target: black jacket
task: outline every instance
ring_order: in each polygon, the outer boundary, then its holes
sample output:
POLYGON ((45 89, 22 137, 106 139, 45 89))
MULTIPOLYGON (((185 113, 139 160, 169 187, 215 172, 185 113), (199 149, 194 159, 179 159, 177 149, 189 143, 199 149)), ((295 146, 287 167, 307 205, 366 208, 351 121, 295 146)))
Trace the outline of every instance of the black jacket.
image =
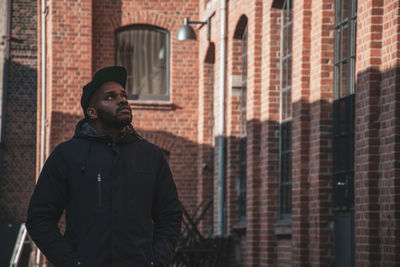
POLYGON ((165 266, 169 264, 180 229, 182 216, 180 203, 178 199, 175 185, 168 165, 160 149, 142 138, 130 126, 126 132, 114 141, 110 136, 98 136, 94 128, 85 119, 78 124, 73 138, 57 146, 45 163, 30 202, 26 225, 29 233, 34 241, 54 266, 82 266, 86 267, 105 266, 165 266), (65 208, 66 214, 66 227, 65 234, 61 235, 57 224, 65 208))

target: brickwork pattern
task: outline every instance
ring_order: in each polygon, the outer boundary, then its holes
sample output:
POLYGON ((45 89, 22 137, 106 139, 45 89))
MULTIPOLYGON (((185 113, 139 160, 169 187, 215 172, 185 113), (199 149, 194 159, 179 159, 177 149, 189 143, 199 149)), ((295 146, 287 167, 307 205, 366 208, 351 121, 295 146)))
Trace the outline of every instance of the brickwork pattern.
POLYGON ((262 157, 261 166, 261 177, 263 177, 262 190, 261 194, 268 197, 262 197, 261 204, 261 219, 262 223, 261 240, 261 247, 264 251, 260 256, 260 266, 284 266, 291 262, 291 228, 290 224, 280 222, 278 217, 279 203, 279 135, 280 89, 280 67, 281 9, 277 8, 267 8, 272 6, 272 1, 266 3, 263 18, 263 44, 265 44, 263 54, 263 63, 261 102, 262 100, 261 115, 262 126, 261 139, 261 153, 262 157), (290 231, 283 232, 277 231, 280 227, 290 231))
MULTIPOLYGON (((214 114, 213 106, 214 90, 214 68, 215 48, 213 43, 210 44, 206 52, 206 56, 200 55, 199 64, 199 68, 203 70, 202 74, 199 79, 199 105, 198 109, 199 113, 198 124, 198 137, 199 151, 197 159, 197 175, 198 179, 197 188, 198 191, 197 196, 197 206, 205 202, 212 201, 214 196, 213 191, 214 168, 213 164, 213 156, 214 114)), ((205 233, 211 233, 213 228, 212 221, 213 211, 211 207, 200 227, 200 229, 205 233)))
POLYGON ((195 21, 198 14, 198 1, 165 1, 161 4, 157 1, 79 1, 65 0, 50 2, 49 11, 47 16, 48 76, 47 115, 48 124, 47 131, 47 156, 56 145, 72 136, 76 122, 83 117, 80 104, 81 87, 90 80, 92 76, 99 68, 115 64, 114 56, 115 30, 133 24, 146 24, 166 28, 170 33, 171 60, 170 83, 171 98, 169 102, 155 103, 132 103, 133 113, 133 124, 136 129, 156 144, 162 147, 173 138, 173 145, 168 146, 166 150, 170 153, 170 165, 178 186, 178 192, 186 207, 190 210, 196 206, 197 199, 196 184, 197 168, 195 164, 199 147, 197 143, 198 77, 197 67, 198 63, 197 42, 176 42, 176 36, 178 29, 182 26, 184 17, 189 17, 195 21))
POLYGON ((311 33, 311 1, 293 1, 293 33, 292 60, 293 64, 292 81, 292 101, 293 105, 292 134, 292 243, 293 247, 292 254, 292 260, 293 266, 306 266, 309 261, 309 245, 310 241, 309 230, 310 224, 309 217, 309 208, 310 194, 309 190, 310 186, 309 182, 310 142, 309 138, 310 134, 310 115, 309 111, 310 107, 309 101, 310 91, 310 79, 311 33))
POLYGON ((382 34, 377 34, 376 38, 382 39, 382 46, 381 53, 382 63, 380 69, 381 73, 380 94, 380 102, 381 108, 380 119, 379 168, 380 176, 379 181, 380 227, 380 242, 381 264, 385 266, 397 265, 400 261, 400 244, 397 237, 400 236, 400 204, 398 200, 400 193, 400 173, 398 168, 400 159, 400 149, 399 140, 394 136, 399 136, 400 118, 400 94, 399 90, 400 82, 400 47, 399 38, 400 30, 399 26, 400 22, 400 6, 398 1, 384 1, 383 11, 382 34))
POLYGON ((312 5, 312 26, 311 37, 312 57, 310 61, 310 106, 309 113, 310 123, 309 174, 310 193, 309 204, 309 227, 310 243, 309 248, 310 257, 309 261, 312 266, 325 265, 331 265, 333 256, 333 229, 330 223, 333 219, 332 212, 332 179, 333 175, 332 170, 333 163, 332 158, 332 119, 333 75, 332 63, 334 59, 334 37, 333 33, 335 1, 329 0, 323 0, 312 5))
POLYGON ((381 75, 379 69, 381 62, 381 39, 374 38, 375 32, 382 32, 382 1, 365 1, 358 1, 357 32, 357 59, 356 63, 357 83, 355 98, 356 103, 355 126, 355 173, 354 177, 355 201, 356 254, 356 261, 359 266, 370 266, 377 265, 380 261, 379 245, 380 241, 379 232, 379 213, 379 193, 378 189, 379 173, 379 119, 380 109, 379 100, 381 75))
POLYGON ((166 29, 170 32, 170 96, 171 108, 162 105, 158 108, 154 107, 139 106, 132 102, 133 112, 133 126, 141 132, 161 130, 174 135, 180 139, 170 151, 170 165, 178 186, 179 195, 183 200, 185 207, 191 210, 197 205, 197 180, 193 178, 197 176, 197 167, 193 164, 197 159, 197 153, 199 148, 197 144, 198 85, 199 81, 198 74, 198 52, 197 42, 177 42, 176 37, 178 30, 182 25, 185 17, 195 20, 198 15, 198 1, 175 1, 139 1, 94 1, 93 8, 93 72, 102 67, 115 64, 114 56, 115 30, 127 26, 135 24, 144 24, 156 26, 166 29))
POLYGON ((1 149, 3 156, 1 164, 0 193, 0 223, 20 223, 24 221, 30 196, 32 192, 35 181, 36 113, 36 100, 37 60, 36 56, 37 50, 37 34, 36 30, 37 16, 36 1, 27 1, 13 0, 11 3, 11 25, 10 48, 10 59, 8 63, 8 82, 5 88, 5 113, 3 129, 4 137, 1 149))
MULTIPOLYGON (((225 216, 227 225, 226 234, 232 236, 230 266, 237 266, 241 260, 242 266, 325 266, 334 263, 332 220, 332 120, 334 0, 311 1, 294 0, 292 98, 293 105, 292 160, 292 221, 286 223, 279 221, 279 129, 280 47, 281 11, 278 7, 279 0, 228 1, 226 52, 225 130, 225 216), (245 226, 238 227, 238 200, 237 183, 239 171, 240 104, 235 82, 241 75, 241 45, 236 34, 243 17, 247 18, 248 32, 247 107, 247 214, 245 226)), ((170 31, 171 51, 171 101, 159 103, 131 102, 134 116, 133 124, 144 137, 170 153, 170 164, 176 180, 181 199, 189 211, 204 201, 213 197, 213 228, 217 230, 217 193, 218 161, 217 143, 220 66, 220 8, 217 0, 85 1, 51 1, 48 18, 49 72, 48 120, 50 149, 72 135, 74 125, 82 115, 79 104, 81 88, 98 68, 114 64, 114 30, 137 23, 157 26, 170 31), (204 20, 211 16, 211 40, 207 41, 207 27, 194 26, 198 41, 176 42, 175 37, 185 17, 195 20, 204 20)), ((399 84, 399 8, 397 0, 358 0, 356 117, 355 140, 355 210, 356 266, 394 266, 399 262, 400 248, 396 238, 400 235, 399 172, 399 84)), ((203 233, 210 233, 210 217, 200 227, 203 233)))

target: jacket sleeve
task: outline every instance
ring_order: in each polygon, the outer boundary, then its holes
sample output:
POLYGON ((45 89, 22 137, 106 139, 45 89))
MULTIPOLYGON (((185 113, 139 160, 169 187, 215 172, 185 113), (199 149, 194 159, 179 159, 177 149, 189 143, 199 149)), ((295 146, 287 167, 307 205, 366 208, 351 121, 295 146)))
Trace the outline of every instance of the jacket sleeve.
POLYGON ((66 241, 59 231, 58 222, 62 213, 66 206, 68 190, 67 179, 65 176, 67 172, 64 159, 62 159, 61 152, 57 149, 50 155, 43 168, 30 201, 27 217, 26 226, 29 233, 32 239, 47 258, 51 262, 57 267, 61 266, 68 267, 77 265, 75 253, 70 245, 66 241))
POLYGON ((175 246, 181 229, 182 213, 182 209, 181 204, 178 198, 176 187, 170 170, 167 162, 160 150, 160 165, 153 200, 153 205, 152 212, 154 224, 153 243, 153 249, 156 266, 169 266, 170 262, 171 262, 175 246))

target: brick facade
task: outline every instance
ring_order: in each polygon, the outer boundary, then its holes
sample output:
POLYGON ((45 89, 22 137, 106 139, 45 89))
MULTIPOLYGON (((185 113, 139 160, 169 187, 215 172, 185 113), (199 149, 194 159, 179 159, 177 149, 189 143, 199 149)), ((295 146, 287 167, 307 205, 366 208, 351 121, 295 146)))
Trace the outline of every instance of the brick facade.
MULTIPOLYGON (((325 266, 334 264, 333 182, 332 132, 333 118, 335 0, 306 1, 293 0, 292 93, 292 210, 291 221, 279 220, 279 167, 281 12, 280 1, 264 0, 227 0, 225 118, 225 193, 224 210, 226 233, 233 241, 230 262, 231 266, 325 266), (240 88, 244 71, 246 71, 247 168, 246 175, 246 223, 240 223, 238 182, 240 178, 240 88), (247 26, 247 70, 242 70, 243 53, 240 35, 247 26)), ((82 116, 79 101, 82 87, 99 68, 115 64, 115 30, 134 24, 143 24, 161 27, 170 32, 170 101, 132 101, 134 127, 147 139, 169 152, 169 159, 183 204, 190 213, 201 203, 213 199, 213 214, 209 214, 199 227, 205 233, 216 232, 218 221, 218 145, 217 141, 221 44, 220 25, 220 1, 214 0, 128 1, 65 0, 49 2, 47 18, 47 121, 47 154, 60 142, 72 136, 75 124, 82 116), (211 20, 211 36, 207 41, 207 27, 192 26, 197 33, 197 41, 178 42, 175 37, 185 17, 195 20, 211 20)), ((355 265, 360 266, 395 266, 400 260, 400 220, 399 126, 400 110, 399 104, 400 60, 399 31, 400 9, 397 0, 358 0, 357 31, 356 41, 355 144, 354 186, 355 190, 355 265)))
MULTIPOLYGON (((8 42, 9 48, 9 57, 4 61, 6 68, 3 90, 2 131, 0 167, 0 224, 14 224, 24 222, 29 199, 33 189, 36 174, 35 170, 36 136, 36 107, 37 83, 37 2, 33 0, 27 1, 11 0, 9 12, 10 24, 10 36, 2 36, 2 46, 8 42)), ((7 6, 6 1, 2 1, 3 7, 7 6)))

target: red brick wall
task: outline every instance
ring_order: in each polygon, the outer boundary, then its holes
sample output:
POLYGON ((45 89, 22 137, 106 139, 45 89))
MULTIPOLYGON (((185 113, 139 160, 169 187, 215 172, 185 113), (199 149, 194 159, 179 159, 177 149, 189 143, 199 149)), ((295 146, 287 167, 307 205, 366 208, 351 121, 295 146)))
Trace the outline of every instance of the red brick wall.
POLYGON ((291 263, 291 228, 290 224, 280 223, 278 219, 279 189, 279 123, 280 93, 280 67, 281 9, 277 8, 271 8, 272 1, 268 1, 264 6, 263 25, 263 37, 262 41, 264 45, 262 57, 264 58, 263 62, 261 102, 262 100, 261 113, 262 129, 260 142, 262 147, 261 152, 262 157, 261 166, 261 176, 264 180, 262 184, 262 190, 261 195, 267 197, 261 197, 261 203, 262 211, 260 220, 262 229, 260 236, 262 249, 260 266, 273 266, 287 264, 291 263), (278 231, 281 229, 285 231, 278 231))
POLYGON ((82 113, 80 105, 80 98, 83 85, 87 83, 92 77, 92 25, 91 21, 92 7, 92 1, 87 0, 79 1, 65 1, 51 1, 48 11, 47 20, 47 55, 47 91, 46 114, 49 125, 47 129, 47 154, 54 149, 56 145, 72 136, 75 128, 75 123, 82 117, 82 113))
MULTIPOLYGON (((214 84, 214 65, 215 51, 214 44, 210 44, 205 57, 200 56, 199 63, 199 67, 203 70, 199 80, 199 104, 198 109, 199 113, 198 122, 198 140, 199 150, 197 160, 197 175, 198 179, 197 184, 197 205, 208 202, 213 200, 213 187, 214 171, 213 152, 214 116, 213 110, 214 84)), ((208 211, 207 215, 201 225, 201 228, 204 233, 212 233, 212 221, 213 211, 211 206, 208 211)))
POLYGON ((322 0, 312 4, 312 29, 310 35, 311 39, 312 55, 310 59, 310 90, 309 101, 310 105, 309 110, 310 128, 309 143, 310 141, 309 154, 309 206, 309 236, 310 240, 309 247, 309 263, 313 266, 325 265, 326 266, 332 264, 333 248, 333 228, 331 227, 332 217, 332 159, 332 110, 333 86, 332 63, 334 59, 334 35, 333 33, 335 0, 322 0))
MULTIPOLYGON (((278 218, 279 188, 279 101, 280 79, 280 9, 272 6, 280 1, 238 0, 228 2, 226 51, 225 132, 226 142, 225 167, 226 191, 225 212, 227 227, 226 234, 234 237, 229 261, 233 267, 236 258, 243 255, 242 266, 325 266, 333 263, 332 194, 332 128, 334 0, 312 1, 294 0, 292 98, 293 106, 292 159, 292 221, 281 223, 278 218), (247 215, 245 227, 237 228, 238 216, 238 194, 236 185, 239 178, 239 120, 240 110, 238 92, 235 88, 235 79, 241 75, 241 44, 234 36, 241 17, 246 16, 248 25, 247 112, 247 215), (234 251, 240 244, 242 252, 234 251)), ((75 122, 82 116, 79 103, 81 88, 98 68, 114 64, 114 31, 120 27, 138 23, 154 25, 169 30, 171 40, 171 101, 167 103, 131 103, 134 113, 133 124, 143 136, 170 152, 170 164, 176 179, 181 199, 189 211, 204 201, 214 197, 214 231, 217 227, 217 194, 218 160, 217 143, 220 66, 220 1, 213 0, 165 1, 65 1, 51 1, 48 18, 48 91, 49 149, 72 135, 75 122), (178 29, 182 26, 184 16, 194 20, 205 20, 211 17, 211 41, 206 41, 207 27, 195 27, 198 41, 179 42, 175 40, 178 29)), ((399 261, 400 247, 396 238, 400 235, 399 172, 399 81, 399 28, 400 12, 397 0, 358 0, 356 117, 355 140, 355 212, 356 262, 358 266, 388 265, 393 267, 399 261)), ((211 215, 201 226, 202 232, 209 233, 211 229, 211 215)))
POLYGON ((292 81, 292 104, 293 102, 292 131, 292 243, 293 247, 292 254, 292 261, 294 266, 303 266, 309 262, 309 248, 310 238, 309 234, 310 224, 309 218, 310 184, 309 178, 310 148, 310 114, 309 110, 310 106, 310 79, 311 35, 312 23, 311 25, 312 6, 310 1, 294 1, 293 14, 293 33, 292 60, 293 64, 292 81))
POLYGON ((153 103, 142 103, 132 102, 134 127, 145 137, 170 153, 170 165, 178 186, 179 194, 187 208, 191 211, 197 204, 197 168, 195 164, 199 147, 197 142, 198 108, 198 49, 197 42, 180 42, 176 41, 177 30, 183 25, 183 18, 189 17, 193 20, 197 20, 198 10, 198 1, 165 1, 161 4, 157 1, 79 1, 66 0, 50 2, 48 18, 47 42, 49 55, 48 60, 48 82, 47 113, 49 123, 47 143, 49 153, 58 143, 71 137, 77 121, 83 117, 80 104, 81 87, 90 80, 95 71, 102 67, 114 65, 114 31, 121 27, 133 24, 149 24, 167 29, 170 33, 171 56, 170 87, 171 97, 170 101, 153 103))
POLYGON ((399 8, 398 1, 359 1, 359 7, 357 45, 356 138, 356 175, 355 179, 356 201, 356 259, 359 266, 372 266, 378 264, 390 266, 395 266, 399 261, 400 244, 395 240, 399 233, 399 218, 400 205, 399 200, 394 196, 399 194, 399 178, 396 166, 399 161, 399 144, 395 137, 399 134, 398 124, 399 112, 399 97, 398 88, 400 75, 399 70, 399 8))
POLYGON ((199 82, 198 71, 197 42, 180 42, 176 41, 177 30, 183 25, 183 18, 188 17, 195 21, 198 14, 198 1, 148 1, 95 1, 93 7, 93 71, 102 67, 115 64, 114 59, 114 32, 118 28, 133 24, 146 24, 160 27, 170 31, 170 54, 171 58, 170 85, 171 98, 169 103, 156 105, 138 105, 132 101, 133 113, 133 124, 135 128, 152 142, 162 147, 163 139, 174 139, 172 147, 164 148, 170 152, 170 165, 177 183, 179 194, 187 208, 192 209, 197 205, 196 186, 197 167, 194 163, 197 159, 198 146, 197 142, 198 86, 199 82))
POLYGON ((379 67, 381 63, 381 39, 374 36, 377 32, 382 32, 382 16, 383 12, 382 5, 383 1, 365 1, 358 1, 357 34, 357 59, 356 63, 357 83, 356 96, 355 133, 355 173, 354 177, 355 201, 356 252, 356 261, 359 266, 370 266, 377 265, 380 261, 379 245, 380 241, 379 232, 379 194, 378 186, 379 176, 379 118, 380 114, 379 97, 381 76, 379 72, 379 67))
POLYGON ((9 42, 10 52, 8 62, 8 71, 4 87, 2 119, 2 142, 0 148, 0 223, 21 223, 25 221, 28 203, 35 181, 36 115, 36 95, 37 63, 37 34, 36 30, 37 14, 36 1, 28 1, 12 0, 11 5, 10 24, 11 26, 9 38, 2 37, 2 43, 9 42))
POLYGON ((398 197, 400 193, 400 172, 399 174, 400 149, 399 140, 394 136, 399 136, 400 130, 400 125, 399 121, 400 117, 400 95, 399 91, 400 81, 400 44, 399 40, 400 28, 400 6, 397 0, 384 1, 383 11, 382 32, 375 37, 382 39, 382 46, 381 53, 382 63, 380 68, 381 74, 380 97, 381 110, 380 117, 380 126, 379 137, 380 135, 379 152, 380 156, 379 163, 380 180, 379 182, 380 226, 380 242, 381 264, 389 266, 400 263, 400 244, 397 239, 400 235, 400 202, 398 197))

